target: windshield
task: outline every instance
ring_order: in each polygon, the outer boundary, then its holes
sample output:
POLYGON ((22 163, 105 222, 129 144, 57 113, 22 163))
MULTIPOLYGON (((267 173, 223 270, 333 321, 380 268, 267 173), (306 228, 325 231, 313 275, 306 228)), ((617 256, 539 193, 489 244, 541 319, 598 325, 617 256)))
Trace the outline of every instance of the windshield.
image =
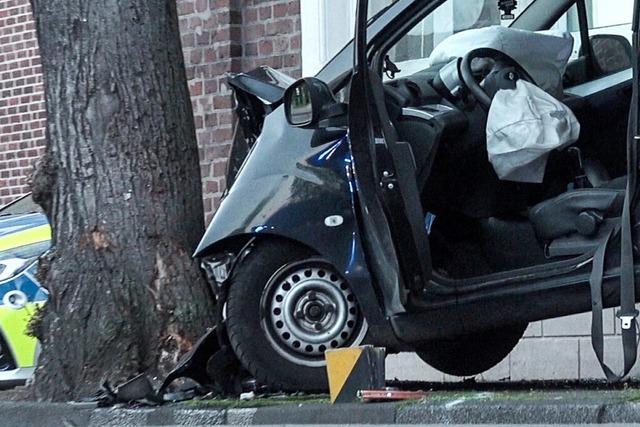
POLYGON ((13 215, 20 215, 32 213, 42 213, 41 207, 34 202, 31 193, 18 199, 1 208, 0 209, 0 216, 13 215))
POLYGON ((517 7, 507 19, 503 19, 496 0, 448 0, 443 3, 404 36, 389 52, 389 57, 402 71, 398 76, 406 76, 424 68, 436 46, 451 35, 467 30, 497 25, 508 26, 535 0, 521 0, 517 2, 517 7))

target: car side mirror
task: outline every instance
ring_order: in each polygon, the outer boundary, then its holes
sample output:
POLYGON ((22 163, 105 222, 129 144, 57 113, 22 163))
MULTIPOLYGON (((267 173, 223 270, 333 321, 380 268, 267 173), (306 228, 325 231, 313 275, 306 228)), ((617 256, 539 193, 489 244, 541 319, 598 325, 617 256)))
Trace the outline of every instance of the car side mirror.
POLYGON ((591 45, 593 50, 595 64, 599 75, 606 75, 632 68, 633 58, 633 50, 631 44, 626 37, 618 35, 605 34, 590 36, 591 45))
POLYGON ((320 80, 315 78, 304 78, 296 82, 287 89, 284 96, 284 103, 286 119, 290 125, 302 128, 322 128, 341 125, 347 112, 347 108, 346 104, 337 102, 327 84, 320 80))

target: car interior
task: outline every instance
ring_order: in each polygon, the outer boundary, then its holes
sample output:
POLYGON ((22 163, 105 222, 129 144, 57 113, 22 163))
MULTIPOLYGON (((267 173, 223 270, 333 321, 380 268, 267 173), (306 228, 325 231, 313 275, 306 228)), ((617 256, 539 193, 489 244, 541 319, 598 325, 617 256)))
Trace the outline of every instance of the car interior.
MULTIPOLYGON (((386 57, 383 70, 388 76, 384 85, 387 110, 401 140, 408 142, 412 149, 428 234, 434 272, 441 278, 455 281, 548 264, 580 257, 595 250, 608 232, 618 224, 626 189, 626 145, 629 108, 632 92, 632 50, 628 37, 604 31, 592 35, 583 21, 577 39, 581 42, 566 67, 562 81, 562 92, 553 95, 570 108, 580 123, 581 131, 577 142, 550 153, 542 183, 524 183, 499 179, 488 159, 486 139, 487 107, 462 83, 451 85, 447 80, 447 67, 453 67, 458 75, 461 58, 450 64, 433 65, 409 75, 392 76, 404 66, 386 57)), ((500 89, 512 89, 515 82, 497 77, 510 73, 525 78, 512 63, 487 56, 473 67, 473 76, 491 99, 500 89)))

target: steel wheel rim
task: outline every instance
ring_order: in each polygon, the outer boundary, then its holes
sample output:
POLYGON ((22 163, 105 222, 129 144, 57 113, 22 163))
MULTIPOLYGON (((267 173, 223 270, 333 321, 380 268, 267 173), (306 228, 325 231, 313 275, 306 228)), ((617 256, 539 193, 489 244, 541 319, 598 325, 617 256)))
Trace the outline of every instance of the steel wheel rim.
POLYGON ((325 365, 324 354, 326 350, 357 345, 361 343, 367 330, 367 326, 355 297, 347 283, 328 263, 318 260, 309 260, 287 265, 276 272, 269 280, 261 298, 261 312, 262 326, 271 345, 277 352, 288 360, 300 365, 316 367, 325 365))

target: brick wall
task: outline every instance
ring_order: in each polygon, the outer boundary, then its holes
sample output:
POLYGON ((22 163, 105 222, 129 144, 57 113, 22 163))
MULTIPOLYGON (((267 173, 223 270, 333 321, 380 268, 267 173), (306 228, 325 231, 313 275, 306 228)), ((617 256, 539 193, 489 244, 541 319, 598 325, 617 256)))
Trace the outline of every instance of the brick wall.
MULTIPOLYGON (((224 73, 230 71, 247 71, 260 65, 268 65, 298 77, 301 71, 300 0, 177 0, 184 51, 200 150, 201 171, 207 223, 218 204, 225 185, 224 176, 226 161, 233 135, 232 95, 224 80, 224 73)), ((27 181, 33 170, 33 166, 43 152, 45 118, 42 83, 36 36, 28 0, 0 0, 0 206, 29 191, 27 181)))
POLYGON ((42 81, 36 34, 28 0, 0 0, 0 206, 5 204, 28 191, 28 178, 33 170, 33 166, 42 153, 44 144, 45 112, 42 81))
POLYGON ((226 162, 233 136, 232 94, 225 82, 224 72, 248 71, 260 65, 267 65, 281 70, 295 77, 301 74, 300 0, 178 0, 182 40, 200 149, 201 172, 203 179, 203 192, 207 223, 218 204, 225 185, 223 176, 226 168, 226 162))

